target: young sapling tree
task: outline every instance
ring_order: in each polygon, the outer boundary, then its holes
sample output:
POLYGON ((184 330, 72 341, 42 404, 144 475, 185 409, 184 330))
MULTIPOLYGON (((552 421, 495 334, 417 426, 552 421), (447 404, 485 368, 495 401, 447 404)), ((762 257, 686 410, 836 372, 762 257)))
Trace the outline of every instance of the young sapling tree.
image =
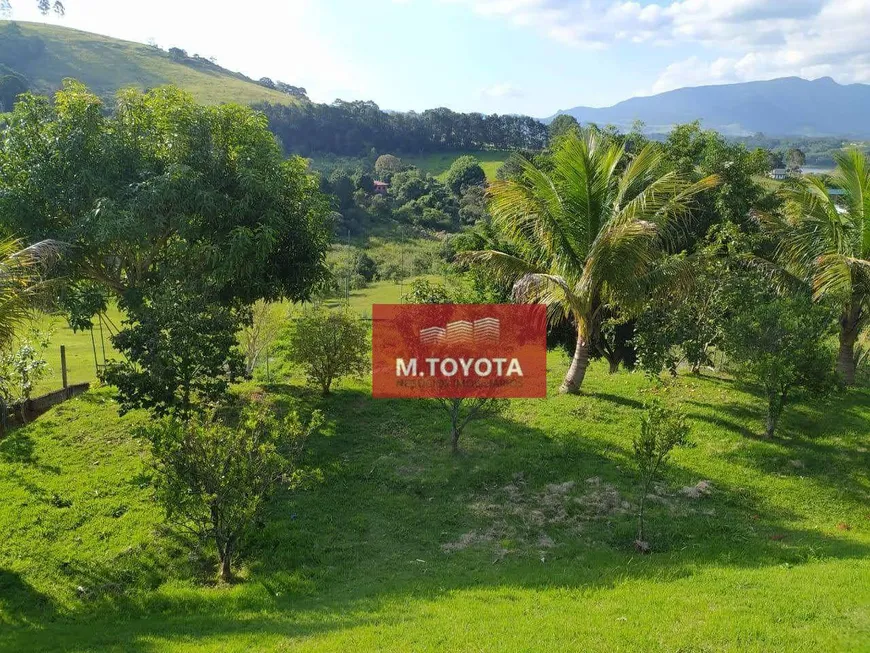
POLYGON ((446 411, 450 417, 451 427, 451 450, 454 455, 459 452, 459 440, 465 428, 470 421, 486 418, 500 413, 507 404, 505 400, 488 397, 471 397, 467 398, 441 398, 436 400, 440 407, 446 411))
POLYGON ((659 401, 654 401, 646 409, 641 418, 641 427, 639 432, 633 439, 633 452, 640 479, 640 492, 638 512, 638 534, 634 544, 637 549, 644 553, 649 552, 650 546, 646 539, 645 520, 646 497, 649 493, 653 483, 660 474, 664 464, 675 446, 685 443, 689 430, 685 415, 678 410, 670 408, 659 401))

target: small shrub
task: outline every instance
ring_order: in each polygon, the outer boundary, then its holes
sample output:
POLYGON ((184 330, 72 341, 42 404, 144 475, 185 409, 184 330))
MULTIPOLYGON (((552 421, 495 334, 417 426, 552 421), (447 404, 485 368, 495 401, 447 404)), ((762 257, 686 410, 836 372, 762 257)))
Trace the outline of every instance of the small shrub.
POLYGON ((506 400, 487 397, 476 397, 472 398, 448 398, 435 400, 449 414, 451 422, 451 450, 453 454, 459 453, 459 441, 464 429, 471 421, 493 416, 501 412, 507 404, 506 400))
POLYGON ((323 395, 328 395, 335 381, 346 376, 361 375, 369 369, 370 355, 367 337, 367 327, 359 318, 346 312, 333 312, 322 310, 315 310, 306 313, 299 317, 290 338, 290 360, 303 368, 310 383, 319 387, 323 395))
POLYGON ((0 434, 5 428, 9 407, 20 406, 22 410, 21 418, 24 418, 24 404, 31 396, 36 383, 47 375, 50 369, 44 357, 44 353, 50 341, 51 335, 33 331, 30 338, 21 342, 20 347, 0 351, 0 434))
POLYGON ((322 415, 316 411, 305 426, 294 412, 281 422, 264 407, 243 411, 237 426, 228 425, 214 415, 193 417, 186 422, 170 416, 145 429, 145 435, 151 443, 157 473, 156 492, 169 521, 185 531, 214 544, 220 564, 220 578, 225 581, 233 579, 232 563, 242 548, 264 502, 281 481, 291 483, 304 442, 322 424, 322 415))

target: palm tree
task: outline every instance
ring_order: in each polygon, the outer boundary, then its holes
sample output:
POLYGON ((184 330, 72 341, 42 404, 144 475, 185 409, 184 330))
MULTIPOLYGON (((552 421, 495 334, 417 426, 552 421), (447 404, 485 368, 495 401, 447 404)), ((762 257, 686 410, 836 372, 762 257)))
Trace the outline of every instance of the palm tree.
POLYGON ((41 279, 41 267, 47 255, 56 252, 56 242, 44 241, 25 248, 20 240, 12 238, 0 238, 0 347, 6 347, 11 343, 17 330, 32 317, 34 305, 41 293, 43 286, 41 279))
POLYGON ((492 220, 514 254, 492 250, 471 252, 468 259, 487 264, 493 273, 513 283, 515 296, 524 301, 545 303, 552 321, 570 315, 577 325, 578 339, 572 362, 560 390, 564 393, 579 393, 588 363, 590 341, 607 298, 640 296, 651 280, 655 269, 689 217, 693 196, 718 184, 718 179, 711 176, 693 184, 671 171, 662 173, 663 153, 658 145, 651 143, 629 158, 623 148, 602 134, 590 131, 564 137, 552 157, 552 171, 545 171, 524 160, 518 179, 494 182, 490 189, 492 220))
POLYGON ((815 300, 833 300, 841 309, 839 321, 839 352, 837 368, 847 385, 854 384, 857 360, 855 346, 858 336, 870 317, 870 166, 866 155, 855 148, 835 155, 837 167, 831 178, 833 185, 842 190, 842 195, 832 196, 824 180, 817 177, 803 178, 785 187, 781 193, 786 201, 783 214, 762 216, 765 225, 778 241, 776 255, 789 271, 811 283, 815 300))

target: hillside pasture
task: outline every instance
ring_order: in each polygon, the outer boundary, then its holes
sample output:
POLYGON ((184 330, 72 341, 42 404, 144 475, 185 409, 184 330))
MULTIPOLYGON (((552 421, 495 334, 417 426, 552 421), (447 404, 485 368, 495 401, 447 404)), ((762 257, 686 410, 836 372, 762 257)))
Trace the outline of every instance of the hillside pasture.
MULTIPOLYGON (((144 441, 135 437, 136 426, 148 418, 138 411, 119 418, 111 389, 98 389, 62 405, 0 441, 0 624, 0 649, 12 651, 347 651, 554 651, 864 651, 870 625, 870 451, 870 390, 861 387, 827 400, 802 399, 786 412, 779 439, 761 440, 765 404, 756 393, 725 377, 685 375, 663 385, 634 372, 609 375, 603 362, 593 363, 582 396, 562 396, 555 391, 569 361, 560 351, 549 354, 549 398, 514 401, 502 416, 468 426, 459 457, 449 455, 447 415, 427 400, 373 400, 368 379, 346 381, 327 399, 308 388, 290 365, 276 365, 272 384, 241 386, 238 395, 262 397, 277 409, 324 410, 328 426, 309 443, 303 487, 276 495, 242 562, 240 583, 215 586, 210 550, 191 554, 165 526, 152 494, 154 479, 144 441), (642 405, 657 395, 683 405, 692 427, 689 446, 681 447, 648 502, 651 555, 638 555, 633 548, 637 486, 630 452, 642 405)), ((373 301, 397 301, 400 286, 388 281, 354 293, 351 310, 369 311, 373 301)))
POLYGON ((494 180, 498 170, 510 156, 510 151, 492 150, 475 150, 477 151, 436 153, 415 156, 411 155, 401 156, 402 161, 434 176, 441 181, 445 181, 447 172, 454 161, 461 156, 470 155, 478 159, 489 181, 494 180))
POLYGON ((261 86, 204 59, 175 60, 168 52, 150 46, 58 26, 24 22, 0 21, 0 63, 27 77, 33 91, 48 95, 59 88, 64 79, 73 78, 83 82, 100 96, 110 98, 121 88, 133 87, 147 89, 162 85, 173 84, 191 93, 197 101, 207 104, 235 103, 250 104, 266 101, 281 104, 297 104, 298 100, 286 94, 261 86), (15 36, 9 31, 17 25, 22 37, 15 36), (36 56, 24 56, 29 50, 36 56), (22 38, 24 45, 16 44, 22 38))

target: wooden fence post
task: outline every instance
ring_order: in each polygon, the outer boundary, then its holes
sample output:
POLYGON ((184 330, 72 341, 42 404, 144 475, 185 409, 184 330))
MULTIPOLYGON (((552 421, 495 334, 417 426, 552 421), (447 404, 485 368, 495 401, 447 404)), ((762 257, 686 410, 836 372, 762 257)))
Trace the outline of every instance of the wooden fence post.
POLYGON ((65 390, 68 386, 68 378, 67 371, 66 354, 65 345, 61 345, 60 348, 61 363, 62 381, 62 385, 65 390))

